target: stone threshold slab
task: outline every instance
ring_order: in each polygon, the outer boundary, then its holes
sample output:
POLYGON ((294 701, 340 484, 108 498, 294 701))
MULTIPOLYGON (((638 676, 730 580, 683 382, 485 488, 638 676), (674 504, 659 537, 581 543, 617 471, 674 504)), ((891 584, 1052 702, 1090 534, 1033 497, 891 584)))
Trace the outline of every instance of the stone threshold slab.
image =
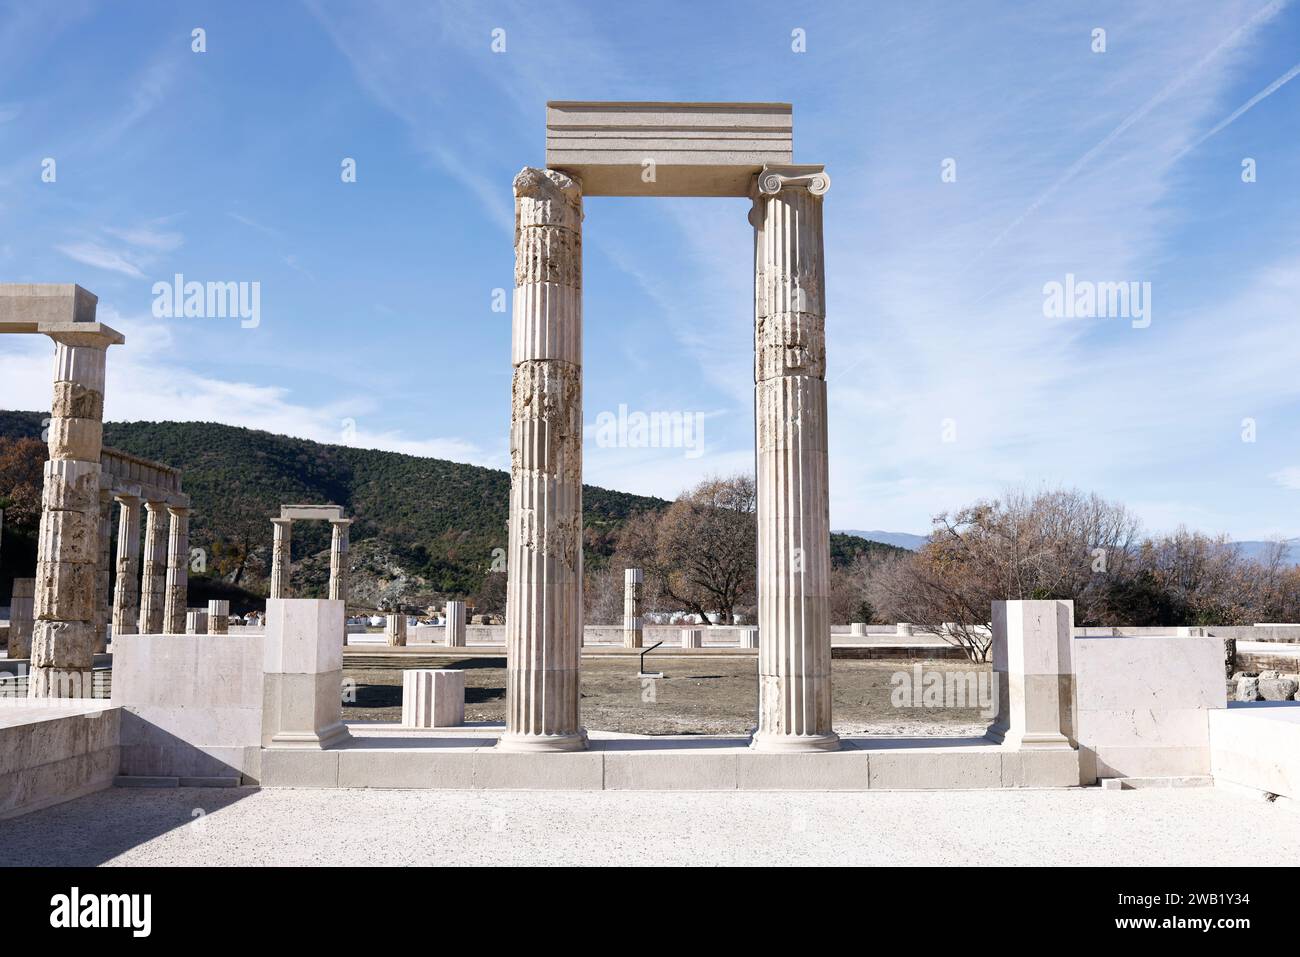
POLYGON ((745 738, 692 736, 660 738, 594 737, 589 751, 577 753, 520 753, 495 750, 495 738, 467 730, 463 732, 413 733, 403 737, 361 734, 332 750, 263 749, 261 783, 263 787, 575 790, 822 790, 1054 788, 1079 786, 1078 753, 1072 750, 1017 751, 977 738, 847 738, 841 752, 776 754, 751 751, 745 738))

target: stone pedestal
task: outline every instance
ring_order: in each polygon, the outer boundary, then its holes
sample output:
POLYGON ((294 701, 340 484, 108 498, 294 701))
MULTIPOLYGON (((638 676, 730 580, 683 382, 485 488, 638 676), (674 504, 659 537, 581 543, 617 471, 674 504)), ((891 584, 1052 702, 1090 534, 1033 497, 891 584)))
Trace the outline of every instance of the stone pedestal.
POLYGON ((168 530, 165 502, 148 500, 145 504, 146 518, 142 580, 140 596, 139 633, 148 634, 160 634, 164 632, 164 604, 168 530))
POLYGON ((174 634, 185 633, 187 604, 189 550, 188 528, 190 509, 186 507, 169 505, 167 509, 170 519, 163 617, 165 633, 174 634))
POLYGON ((909 623, 897 623, 896 628, 896 637, 913 637, 913 626, 909 623))
POLYGON ((692 649, 702 648, 704 631, 700 629, 685 628, 680 631, 681 648, 692 649))
POLYGON ((48 431, 49 461, 45 464, 42 509, 39 532, 29 697, 91 697, 91 666, 97 643, 97 597, 100 550, 100 467, 105 359, 109 341, 101 335, 71 333, 55 335, 55 368, 52 413, 48 431))
POLYGON ((466 620, 466 610, 464 601, 447 601, 445 611, 445 645, 449 647, 465 647, 467 643, 466 620))
POLYGON ((739 640, 739 647, 749 649, 757 649, 760 647, 759 638, 759 628, 746 627, 740 629, 739 640))
POLYGON ((757 176, 751 222, 755 228, 755 388, 758 554, 758 623, 760 634, 759 719, 752 746, 763 751, 837 750, 839 742, 832 729, 829 594, 830 567, 825 364, 822 199, 830 181, 820 167, 767 167, 757 176))
POLYGON ((209 600, 208 605, 208 634, 228 634, 229 628, 230 605, 228 600, 209 600))
POLYGON ((385 617, 385 629, 384 633, 387 644, 394 647, 406 647, 408 634, 407 623, 407 616, 403 613, 398 614, 390 614, 385 617))
POLYGON ((291 535, 292 519, 275 518, 271 520, 273 527, 273 541, 271 561, 270 594, 271 599, 291 597, 290 577, 291 573, 291 535))
POLYGON ((346 601, 348 596, 347 564, 349 547, 349 537, 350 519, 331 519, 331 554, 329 588, 329 596, 331 600, 346 601))
POLYGON ((328 748, 348 738, 348 732, 341 720, 342 636, 344 632, 344 602, 310 599, 270 599, 267 603, 267 617, 264 644, 264 695, 262 747, 310 749, 328 748))
POLYGON ((116 577, 113 596, 112 620, 113 636, 137 633, 139 614, 140 499, 138 495, 120 494, 115 497, 119 505, 119 522, 116 561, 116 577))
POLYGON ((511 495, 510 502, 506 629, 507 655, 507 728, 498 746, 503 750, 566 751, 586 749, 586 736, 579 723, 579 660, 583 629, 582 562, 581 191, 579 182, 556 171, 525 168, 513 180, 516 205, 516 258, 512 345, 511 495))
POLYGON ((200 609, 188 609, 186 613, 185 628, 184 633, 189 635, 208 634, 208 614, 206 610, 200 609))
POLYGON ((867 627, 866 623, 860 622, 853 622, 850 627, 851 629, 850 633, 852 637, 867 637, 867 627))
POLYGON ((416 669, 403 671, 403 727, 418 728, 451 727, 464 725, 465 701, 464 671, 445 669, 416 669))
POLYGON ((34 622, 34 600, 36 579, 32 578, 13 579, 10 607, 10 623, 7 654, 9 659, 27 659, 31 657, 31 646, 34 622))
POLYGON ((1066 600, 993 602, 992 611, 992 644, 993 670, 997 683, 997 715, 987 734, 991 740, 1019 749, 1070 749, 1075 746, 1073 668, 1072 663, 1073 601, 1066 600))
POLYGON ((624 646, 631 648, 643 647, 644 625, 642 615, 642 597, 644 577, 643 569, 627 568, 624 574, 624 613, 623 626, 624 646))

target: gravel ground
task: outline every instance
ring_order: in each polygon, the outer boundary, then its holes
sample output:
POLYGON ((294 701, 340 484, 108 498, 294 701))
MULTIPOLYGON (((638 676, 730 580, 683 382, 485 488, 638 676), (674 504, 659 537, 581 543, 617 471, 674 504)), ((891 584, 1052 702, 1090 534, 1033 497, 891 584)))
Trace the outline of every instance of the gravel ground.
POLYGON ((520 864, 661 865, 853 864, 1185 866, 1286 864, 1300 856, 1300 811, 1216 788, 1158 789, 1113 792, 1091 789, 1060 790, 842 793, 824 792, 564 792, 312 790, 112 789, 0 824, 0 865, 516 865, 520 864))
MULTIPOLYGON (((747 734, 756 724, 757 679, 755 658, 676 659, 651 655, 646 664, 666 676, 653 682, 653 694, 648 696, 637 676, 638 658, 587 659, 582 662, 581 705, 583 724, 590 730, 643 734, 747 734)), ((902 661, 836 660, 832 663, 834 726, 841 733, 932 735, 982 734, 991 721, 976 708, 917 707, 895 708, 891 701, 895 673, 913 674, 913 663, 902 661)), ((347 669, 343 677, 357 681, 355 702, 344 704, 344 721, 401 721, 401 672, 396 670, 347 669)), ((505 677, 504 658, 469 658, 441 665, 466 671, 466 720, 472 722, 505 722, 505 677)), ((926 673, 990 674, 989 666, 950 661, 921 662, 926 673)))

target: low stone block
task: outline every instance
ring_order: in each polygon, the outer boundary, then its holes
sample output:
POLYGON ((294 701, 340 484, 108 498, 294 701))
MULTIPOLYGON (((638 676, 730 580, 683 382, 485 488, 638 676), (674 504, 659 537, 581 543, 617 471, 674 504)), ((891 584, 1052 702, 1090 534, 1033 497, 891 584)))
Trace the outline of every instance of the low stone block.
POLYGON ((1300 688, 1300 682, 1289 678, 1258 678, 1258 694, 1264 701, 1281 701, 1290 700, 1300 688))
POLYGON ((681 629, 681 648, 695 649, 703 647, 703 629, 681 629))
POLYGON ((414 728, 450 727, 463 725, 465 706, 465 671, 449 669, 411 669, 403 672, 403 726, 414 728))

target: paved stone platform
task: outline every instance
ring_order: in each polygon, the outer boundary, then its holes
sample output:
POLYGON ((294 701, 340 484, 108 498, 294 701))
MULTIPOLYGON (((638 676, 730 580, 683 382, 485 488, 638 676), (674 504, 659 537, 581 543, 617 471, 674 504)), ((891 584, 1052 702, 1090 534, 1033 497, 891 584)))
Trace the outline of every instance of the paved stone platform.
POLYGON ((163 865, 282 866, 461 865, 873 865, 1261 866, 1289 864, 1300 856, 1300 811, 1210 787, 1104 791, 1092 788, 1065 790, 793 793, 763 792, 610 792, 186 789, 161 791, 112 789, 0 824, 0 865, 163 865), (1261 834, 1267 838, 1268 854, 1260 854, 1261 834))
POLYGON ((592 733, 589 751, 576 753, 509 753, 494 748, 502 727, 489 725, 433 731, 408 731, 393 725, 353 724, 351 741, 326 751, 264 749, 261 755, 261 783, 264 787, 615 790, 797 790, 980 789, 1077 786, 1080 780, 1077 751, 1013 751, 980 738, 869 736, 845 737, 839 752, 779 754, 754 752, 745 738, 712 736, 645 736, 592 733))

